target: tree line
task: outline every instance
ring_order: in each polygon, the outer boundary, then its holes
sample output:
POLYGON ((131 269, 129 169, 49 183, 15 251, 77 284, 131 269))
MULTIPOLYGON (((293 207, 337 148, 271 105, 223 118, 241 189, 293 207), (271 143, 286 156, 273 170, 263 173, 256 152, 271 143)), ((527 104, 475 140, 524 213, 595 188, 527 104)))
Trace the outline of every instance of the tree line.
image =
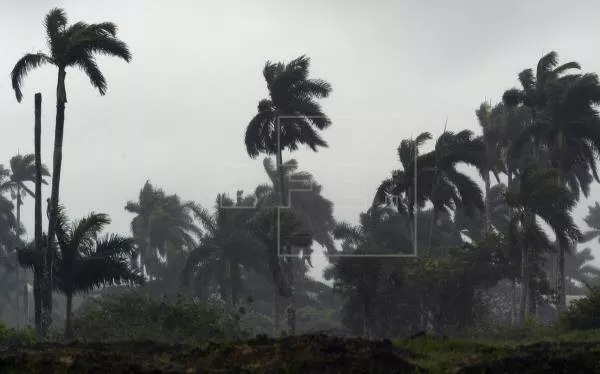
MULTIPOLYGON (((103 96, 108 85, 94 58, 98 53, 131 61, 129 47, 118 38, 115 23, 68 23, 63 9, 52 9, 44 20, 49 53, 25 54, 15 65, 11 77, 16 99, 21 102, 23 80, 31 70, 47 63, 57 68, 56 114, 51 192, 47 211, 49 224, 45 234, 41 227, 41 186, 44 177, 50 174, 41 164, 39 122, 41 96, 36 96, 35 153, 28 156, 28 176, 16 185, 17 196, 22 190, 36 198, 35 240, 14 252, 21 266, 34 270, 35 327, 45 337, 52 322, 53 290, 66 295, 66 336, 71 336, 72 296, 121 284, 142 285, 147 292, 178 293, 204 300, 216 296, 226 301, 231 310, 240 306, 249 288, 265 282, 272 295, 272 321, 274 334, 280 330, 282 310, 285 305, 287 334, 296 333, 298 299, 320 289, 306 276, 315 242, 327 249, 330 265, 324 275, 335 283, 334 289, 342 299, 339 314, 346 328, 367 335, 401 334, 430 329, 439 332, 469 327, 495 314, 496 321, 509 315, 508 320, 522 323, 542 305, 555 305, 563 311, 572 279, 592 281, 598 270, 585 265, 592 254, 588 251, 577 258, 573 252, 577 243, 594 238, 600 225, 597 206, 591 208, 586 222, 593 230, 584 235, 573 221, 572 210, 582 196, 588 196, 592 183, 599 180, 595 159, 600 147, 600 123, 595 107, 600 99, 600 86, 595 73, 583 73, 575 61, 560 65, 555 51, 541 58, 534 69, 526 69, 518 74, 519 88, 506 89, 499 104, 482 103, 475 115, 482 129, 479 135, 470 130, 444 131, 435 140, 430 132, 401 141, 397 151, 401 166, 374 191, 374 201, 356 227, 333 219, 333 203, 321 195, 322 187, 292 159, 284 162, 282 151, 295 152, 302 144, 315 151, 328 145, 320 133, 332 124, 319 102, 333 91, 328 81, 309 77, 310 59, 304 55, 285 63, 267 61, 262 72, 269 92, 246 127, 245 144, 249 157, 267 156, 262 162, 270 183, 258 186, 250 195, 238 190, 235 199, 220 193, 212 210, 146 183, 135 201, 128 202, 124 208, 133 215, 130 237, 100 235, 110 218, 97 212, 71 223, 59 198, 66 99, 66 68, 79 67, 103 96), (492 298, 510 298, 510 311, 489 311, 492 298), (482 178, 484 189, 475 178, 460 170, 459 165, 474 166, 482 178), (397 259, 376 257, 382 254, 410 253, 417 247, 418 256, 397 259), (421 153, 419 147, 434 139, 434 150, 421 153), (35 191, 30 191, 23 182, 36 182, 35 191), (341 252, 336 249, 335 240, 342 241, 341 252)), ((19 243, 20 224, 6 224, 7 237, 19 243)), ((22 203, 17 197, 17 218, 22 203)), ((17 248, 7 241, 4 248, 17 248)))

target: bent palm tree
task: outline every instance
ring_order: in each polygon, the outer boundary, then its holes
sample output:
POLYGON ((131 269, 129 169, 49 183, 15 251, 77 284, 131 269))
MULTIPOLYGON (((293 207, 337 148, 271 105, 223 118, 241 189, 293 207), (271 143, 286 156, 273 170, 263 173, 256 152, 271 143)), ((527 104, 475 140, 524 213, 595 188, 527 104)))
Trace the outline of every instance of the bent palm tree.
POLYGON ((26 54, 15 65, 11 74, 12 85, 17 101, 22 101, 21 86, 24 78, 30 71, 45 64, 54 65, 58 70, 56 98, 56 117, 49 224, 48 229, 49 245, 47 246, 46 285, 45 315, 48 320, 44 325, 44 333, 51 323, 52 299, 51 295, 53 250, 59 199, 59 191, 62 160, 62 152, 65 112, 65 105, 67 101, 65 81, 67 67, 78 67, 89 77, 92 86, 96 87, 102 96, 106 93, 107 83, 95 60, 97 54, 117 57, 129 62, 132 56, 126 44, 117 38, 117 27, 114 23, 106 22, 90 24, 81 21, 68 26, 66 14, 62 9, 54 8, 45 17, 45 25, 49 54, 40 52, 26 54))
POLYGON ((181 200, 177 195, 167 195, 162 189, 154 188, 148 180, 141 190, 137 201, 128 201, 124 209, 136 215, 131 222, 131 231, 137 245, 137 256, 143 269, 145 268, 149 275, 156 276, 161 270, 163 266, 157 255, 166 256, 167 252, 179 250, 183 248, 191 249, 196 247, 195 236, 201 237, 202 233, 194 223, 190 214, 192 205, 181 200))
POLYGON ((458 207, 462 207, 467 215, 471 216, 477 211, 484 211, 483 194, 477 183, 465 174, 457 170, 456 166, 461 163, 476 167, 479 171, 486 170, 485 153, 485 145, 479 140, 473 138, 473 133, 467 129, 456 133, 445 131, 437 140, 434 150, 422 156, 423 168, 422 168, 425 178, 422 188, 425 195, 429 197, 433 205, 433 210, 431 218, 429 243, 431 243, 434 225, 438 214, 442 212, 449 213, 458 207))

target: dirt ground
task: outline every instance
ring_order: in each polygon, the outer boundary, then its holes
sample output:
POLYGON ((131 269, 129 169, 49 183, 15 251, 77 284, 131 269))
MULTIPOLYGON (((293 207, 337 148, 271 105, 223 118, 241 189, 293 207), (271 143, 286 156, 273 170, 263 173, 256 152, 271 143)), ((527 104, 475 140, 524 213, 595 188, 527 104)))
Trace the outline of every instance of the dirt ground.
POLYGON ((520 347, 500 356, 496 354, 486 358, 482 356, 463 361, 460 365, 450 368, 433 370, 415 363, 432 361, 436 358, 399 348, 388 341, 373 341, 313 335, 278 339, 259 337, 253 340, 222 343, 207 343, 201 347, 161 344, 150 341, 144 342, 45 344, 0 351, 0 374, 23 373, 103 373, 316 373, 437 373, 441 372, 471 374, 476 373, 600 373, 600 342, 548 343, 541 343, 520 347))

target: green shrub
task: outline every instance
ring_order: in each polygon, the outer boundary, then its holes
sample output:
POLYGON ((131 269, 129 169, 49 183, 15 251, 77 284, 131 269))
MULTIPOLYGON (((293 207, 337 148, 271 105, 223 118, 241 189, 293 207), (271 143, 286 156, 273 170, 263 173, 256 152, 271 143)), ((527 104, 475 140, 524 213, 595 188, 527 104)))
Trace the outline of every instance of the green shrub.
POLYGON ((210 339, 228 339, 244 337, 245 335, 239 327, 239 317, 227 312, 223 306, 216 303, 202 303, 180 297, 173 299, 155 299, 136 292, 129 292, 124 294, 108 295, 94 301, 94 306, 87 308, 79 315, 74 318, 74 332, 77 339, 83 340, 106 341, 129 340, 151 340, 164 342, 193 344, 210 339))
POLYGON ((27 327, 20 329, 11 328, 7 327, 4 323, 0 321, 0 347, 10 347, 28 345, 35 343, 38 339, 35 330, 29 327, 27 327))
POLYGON ((569 330, 581 330, 596 329, 600 328, 600 286, 592 286, 587 296, 581 299, 573 301, 569 308, 560 315, 560 324, 565 328, 569 330))

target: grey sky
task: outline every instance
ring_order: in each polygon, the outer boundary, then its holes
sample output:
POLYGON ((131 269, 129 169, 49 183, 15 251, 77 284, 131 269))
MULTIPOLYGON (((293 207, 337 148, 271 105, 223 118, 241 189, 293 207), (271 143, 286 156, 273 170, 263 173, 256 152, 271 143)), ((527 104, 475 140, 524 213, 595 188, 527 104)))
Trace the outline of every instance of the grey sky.
MULTIPOLYGON (((113 21, 119 25, 119 37, 129 44, 134 57, 130 64, 100 57, 99 63, 109 83, 107 95, 101 98, 82 73, 72 69, 67 75, 67 103, 61 198, 71 217, 79 217, 93 210, 111 214, 113 231, 127 233, 131 216, 123 210, 126 200, 135 199, 146 178, 167 191, 212 207, 218 192, 250 191, 266 180, 260 158, 254 161, 247 156, 243 142, 245 127, 255 113, 258 100, 267 94, 261 71, 266 60, 288 60, 305 53, 312 58, 311 76, 328 80, 334 88, 331 97, 322 104, 334 123, 323 135, 331 147, 314 154, 302 149, 292 156, 324 186, 323 194, 334 202, 336 218, 354 222, 367 207, 379 182, 398 166, 396 152, 400 140, 422 131, 441 132, 447 116, 449 129, 477 128, 474 111, 485 98, 497 102, 504 90, 517 84, 516 75, 521 69, 533 66, 541 55, 555 49, 563 62, 577 60, 585 71, 600 72, 600 54, 594 46, 600 27, 597 19, 600 3, 582 1, 570 6, 558 1, 316 1, 180 1, 120 0, 91 1, 3 0, 0 4, 0 73, 0 112, 4 136, 0 137, 0 161, 6 164, 13 154, 33 151, 33 94, 43 93, 43 161, 51 167, 56 71, 48 67, 32 73, 25 82, 23 103, 16 103, 8 75, 21 54, 46 48, 42 20, 49 9, 57 5, 66 9, 70 21, 113 21)), ((26 226, 32 232, 33 202, 26 200, 23 215, 26 226)), ((599 186, 594 186, 592 196, 577 208, 579 218, 595 199, 600 199, 599 186)), ((323 261, 315 260, 318 272, 323 261)))

